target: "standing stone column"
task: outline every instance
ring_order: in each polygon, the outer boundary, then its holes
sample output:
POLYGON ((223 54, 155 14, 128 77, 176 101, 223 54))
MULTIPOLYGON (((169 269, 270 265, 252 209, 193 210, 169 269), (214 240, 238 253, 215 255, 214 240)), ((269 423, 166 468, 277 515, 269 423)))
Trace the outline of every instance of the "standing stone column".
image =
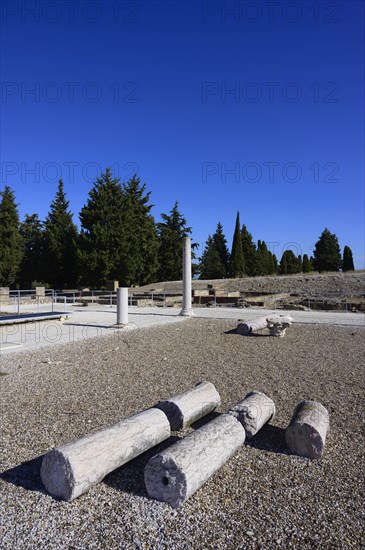
POLYGON ((210 382, 203 381, 197 384, 195 388, 183 394, 178 395, 168 400, 161 401, 155 406, 165 413, 170 423, 172 430, 179 430, 184 429, 193 423, 211 412, 220 405, 220 396, 214 385, 210 382))
POLYGON ((185 316, 193 316, 192 307, 192 278, 191 255, 191 240, 188 236, 183 239, 183 307, 181 311, 180 315, 185 316))
POLYGON ((329 426, 329 414, 327 410, 321 403, 309 400, 299 402, 296 407, 291 421, 285 432, 285 436, 286 442, 290 450, 297 454, 313 459, 318 459, 321 455, 325 444, 326 436, 329 426))
POLYGON ((99 482, 109 473, 154 446, 168 438, 171 434, 170 425, 166 416, 160 409, 151 408, 106 428, 90 434, 80 439, 71 442, 49 452, 43 459, 41 470, 41 479, 48 492, 67 501, 71 501, 99 482))
POLYGON ((247 438, 251 438, 262 428, 265 423, 274 418, 275 414, 275 402, 263 393, 253 391, 246 395, 243 401, 234 406, 229 409, 228 413, 236 417, 241 423, 245 429, 247 438))
POLYGON ((117 320, 116 327, 123 327, 128 325, 128 287, 117 287, 117 320))
POLYGON ((146 466, 144 476, 146 488, 149 496, 158 500, 169 503, 172 507, 178 507, 205 483, 236 451, 245 442, 245 431, 241 424, 232 415, 224 414, 195 431, 166 450, 150 459, 146 466))

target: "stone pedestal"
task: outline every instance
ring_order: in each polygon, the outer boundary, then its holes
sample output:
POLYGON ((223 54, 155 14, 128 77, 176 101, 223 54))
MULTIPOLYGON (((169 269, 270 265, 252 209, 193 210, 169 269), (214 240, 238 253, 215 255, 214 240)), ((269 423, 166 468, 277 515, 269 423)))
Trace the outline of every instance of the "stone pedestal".
POLYGON ((169 503, 172 507, 178 507, 202 486, 237 450, 245 442, 245 431, 241 424, 231 415, 224 414, 189 435, 166 450, 150 459, 145 468, 145 483, 149 496, 158 500, 169 503))
POLYGON ((71 442, 51 451, 44 457, 41 468, 41 479, 48 492, 67 501, 71 501, 99 482, 109 473, 169 437, 171 433, 170 425, 165 414, 160 409, 152 408, 121 421, 116 424, 88 435, 80 439, 71 442))
POLYGON ((165 413, 170 423, 172 430, 177 430, 184 429, 193 423, 211 412, 220 405, 220 396, 213 384, 209 382, 204 381, 197 384, 195 388, 183 394, 174 397, 168 400, 161 401, 155 406, 165 413))
POLYGON ((253 437, 262 427, 266 423, 274 418, 276 409, 273 400, 263 393, 259 392, 250 392, 245 397, 243 401, 234 406, 229 409, 228 413, 231 414, 237 418, 245 429, 247 438, 253 437))
POLYGON ((291 421, 286 430, 285 437, 287 445, 291 451, 302 456, 314 459, 320 458, 325 445, 326 435, 329 428, 329 415, 327 410, 321 403, 313 401, 307 400, 299 403, 296 407, 291 421))

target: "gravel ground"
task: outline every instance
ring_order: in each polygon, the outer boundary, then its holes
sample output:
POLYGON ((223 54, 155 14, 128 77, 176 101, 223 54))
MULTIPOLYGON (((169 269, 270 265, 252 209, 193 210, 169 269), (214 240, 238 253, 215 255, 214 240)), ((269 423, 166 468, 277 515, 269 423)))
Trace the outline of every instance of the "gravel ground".
MULTIPOLYGON (((0 537, 2 548, 211 548, 360 548, 364 542, 363 484, 364 474, 363 417, 364 379, 361 365, 364 351, 364 329, 294 325, 283 339, 265 337, 264 333, 247 338, 234 334, 235 321, 191 319, 184 323, 140 330, 131 337, 121 335, 118 340, 99 338, 1 358, 1 414, 0 537), (272 425, 267 425, 179 509, 148 499, 143 482, 143 467, 147 460, 156 453, 156 448, 110 474, 104 481, 71 503, 59 502, 46 494, 39 477, 41 458, 49 449, 153 405, 156 401, 186 390, 203 378, 215 384, 222 397, 221 413, 251 390, 264 391, 276 401, 277 415, 272 425), (288 454, 284 442, 284 431, 298 400, 317 399, 329 409, 331 426, 322 460, 314 461, 288 454)), ((174 433, 171 439, 157 448, 163 449, 184 434, 174 433)))

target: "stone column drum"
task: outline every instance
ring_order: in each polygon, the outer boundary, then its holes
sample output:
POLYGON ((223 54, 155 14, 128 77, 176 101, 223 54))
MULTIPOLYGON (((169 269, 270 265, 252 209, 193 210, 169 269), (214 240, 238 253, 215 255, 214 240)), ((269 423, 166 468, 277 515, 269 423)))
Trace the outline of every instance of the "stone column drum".
POLYGON ((169 437, 171 433, 170 425, 165 414, 160 409, 152 408, 105 428, 90 434, 80 439, 71 442, 51 451, 44 457, 41 468, 41 479, 48 492, 67 501, 71 501, 99 482, 109 473, 169 437))
POLYGON ((220 405, 220 396, 215 387, 211 382, 203 381, 197 384, 193 389, 185 393, 176 396, 168 400, 161 401, 155 406, 165 413, 170 423, 172 430, 179 430, 184 429, 193 423, 211 412, 220 405))
POLYGON ((274 401, 263 393, 254 391, 247 394, 242 402, 239 403, 229 409, 228 413, 236 417, 241 423, 245 429, 247 438, 253 437, 262 427, 266 423, 274 418, 276 410, 274 401))
POLYGON ((183 307, 181 311, 180 315, 185 316, 193 316, 192 307, 192 276, 191 253, 191 239, 187 236, 183 241, 183 307))
POLYGON ((286 442, 290 450, 295 453, 308 458, 315 459, 320 458, 325 445, 326 435, 329 428, 329 414, 327 410, 321 403, 309 400, 299 402, 296 407, 290 423, 286 430, 285 435, 286 442))
POLYGON ((146 466, 144 476, 146 488, 149 496, 158 500, 169 503, 172 507, 178 507, 202 486, 236 451, 245 442, 245 431, 241 424, 231 415, 224 414, 189 435, 166 450, 150 459, 146 466))
POLYGON ((245 323, 240 323, 237 325, 236 332, 239 334, 246 336, 250 335, 252 333, 262 329, 267 328, 267 320, 266 316, 261 318, 257 318, 249 322, 245 323))

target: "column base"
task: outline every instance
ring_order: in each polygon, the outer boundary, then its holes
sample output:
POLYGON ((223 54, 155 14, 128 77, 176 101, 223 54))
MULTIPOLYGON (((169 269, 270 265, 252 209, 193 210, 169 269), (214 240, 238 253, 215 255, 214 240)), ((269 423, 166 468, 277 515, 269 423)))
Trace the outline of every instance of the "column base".
POLYGON ((180 316, 184 316, 191 317, 196 315, 193 312, 192 308, 187 308, 189 309, 182 309, 180 313, 180 316))

